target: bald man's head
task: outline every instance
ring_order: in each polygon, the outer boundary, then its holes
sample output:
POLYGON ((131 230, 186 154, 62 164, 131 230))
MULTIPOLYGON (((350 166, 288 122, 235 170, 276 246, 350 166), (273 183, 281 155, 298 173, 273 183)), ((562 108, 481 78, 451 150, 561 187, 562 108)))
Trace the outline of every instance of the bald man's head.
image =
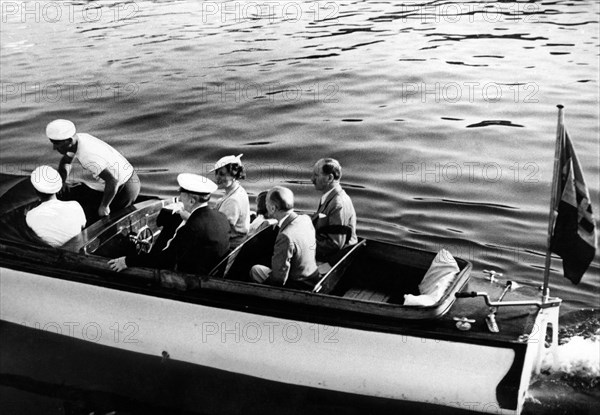
POLYGON ((292 210, 294 207, 294 197, 293 192, 289 189, 285 187, 281 186, 276 186, 269 190, 267 196, 267 200, 270 204, 274 206, 277 211, 282 211, 286 212, 292 210))

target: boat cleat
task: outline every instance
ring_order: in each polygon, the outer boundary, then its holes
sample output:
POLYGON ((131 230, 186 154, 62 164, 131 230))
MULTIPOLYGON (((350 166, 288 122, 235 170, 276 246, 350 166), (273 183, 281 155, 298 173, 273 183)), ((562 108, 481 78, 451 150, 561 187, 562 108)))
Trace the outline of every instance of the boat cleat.
POLYGON ((489 331, 493 333, 497 333, 499 332, 499 328, 495 318, 495 312, 492 311, 491 313, 487 315, 486 320, 485 320, 489 331))
POLYGON ((475 323, 476 319, 469 319, 466 317, 453 317, 454 321, 456 321, 456 326, 459 330, 463 331, 467 331, 471 329, 472 325, 470 324, 475 323))
POLYGON ((491 282, 495 282, 499 279, 498 278, 503 276, 503 273, 499 273, 494 270, 485 270, 484 268, 483 273, 487 275, 484 278, 490 281, 491 282))

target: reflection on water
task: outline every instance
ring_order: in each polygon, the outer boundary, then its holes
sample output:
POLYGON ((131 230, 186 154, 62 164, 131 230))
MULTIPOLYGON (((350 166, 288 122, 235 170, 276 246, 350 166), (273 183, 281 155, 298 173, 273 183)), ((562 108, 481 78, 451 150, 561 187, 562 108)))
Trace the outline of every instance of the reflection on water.
MULTIPOLYGON (((249 173, 244 187, 253 195, 276 184, 287 183, 296 194, 300 209, 315 209, 318 197, 309 181, 313 161, 324 156, 338 157, 344 168, 343 182, 353 200, 365 235, 434 251, 443 247, 474 262, 474 272, 494 268, 515 279, 541 285, 545 247, 556 119, 556 103, 565 105, 567 126, 583 166, 592 200, 599 201, 598 142, 598 18, 596 1, 496 2, 289 1, 258 7, 253 2, 181 1, 45 2, 2 2, 1 51, 2 108, 0 121, 3 171, 16 172, 59 161, 43 136, 46 123, 57 117, 73 119, 79 127, 115 145, 137 167, 143 169, 143 191, 171 195, 176 174, 183 171, 206 173, 222 155, 244 153, 249 173)), ((598 258, 578 287, 562 278, 562 263, 556 258, 552 264, 552 293, 564 299, 563 312, 598 306, 600 279, 598 258)))

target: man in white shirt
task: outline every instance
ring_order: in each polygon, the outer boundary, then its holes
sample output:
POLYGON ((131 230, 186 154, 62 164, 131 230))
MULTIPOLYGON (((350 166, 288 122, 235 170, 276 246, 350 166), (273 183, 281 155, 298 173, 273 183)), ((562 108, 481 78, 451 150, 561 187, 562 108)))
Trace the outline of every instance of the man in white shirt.
POLYGON ((92 174, 94 181, 86 184, 102 195, 97 211, 97 217, 108 216, 112 210, 119 210, 132 204, 138 196, 140 189, 140 181, 131 164, 114 148, 101 140, 89 134, 76 132, 75 126, 71 121, 60 119, 53 121, 47 125, 46 134, 52 143, 54 149, 63 155, 58 167, 58 171, 64 182, 71 170, 73 160, 77 158, 84 169, 92 174))
POLYGON ((86 223, 86 218, 82 208, 77 201, 61 201, 56 198, 56 194, 62 187, 62 180, 58 172, 50 166, 40 166, 31 173, 31 181, 42 203, 27 213, 26 218, 27 225, 35 232, 37 236, 52 247, 59 247, 81 232, 86 223))

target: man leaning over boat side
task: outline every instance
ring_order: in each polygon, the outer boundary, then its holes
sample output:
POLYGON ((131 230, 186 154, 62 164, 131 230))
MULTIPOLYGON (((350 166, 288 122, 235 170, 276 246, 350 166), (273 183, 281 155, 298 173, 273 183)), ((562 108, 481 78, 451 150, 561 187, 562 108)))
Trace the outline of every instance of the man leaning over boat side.
POLYGON ((189 173, 184 173, 176 177, 179 185, 180 199, 184 210, 189 213, 189 217, 182 222, 164 248, 158 252, 136 254, 109 260, 109 266, 115 271, 121 271, 131 266, 138 266, 173 270, 177 272, 181 272, 206 275, 229 250, 229 223, 226 217, 221 213, 208 207, 208 202, 212 193, 217 189, 217 185, 206 177, 189 173))
POLYGON ((30 180, 40 200, 41 204, 26 213, 26 223, 41 240, 53 247, 59 247, 81 232, 86 223, 86 217, 80 204, 75 201, 61 201, 56 198, 56 193, 61 190, 63 182, 58 172, 50 166, 39 166, 32 172, 30 180))
POLYGON ((342 176, 342 169, 340 163, 332 158, 322 158, 315 163, 311 180, 316 190, 321 192, 321 196, 319 206, 312 219, 316 230, 317 246, 317 260, 326 261, 332 256, 347 245, 353 245, 357 243, 356 226, 356 214, 351 200, 339 183, 342 176))
POLYGON ((95 183, 87 183, 98 195, 99 205, 92 211, 86 211, 89 221, 109 215, 112 210, 116 211, 131 205, 137 197, 140 191, 140 181, 133 167, 120 153, 107 143, 89 134, 83 133, 77 133, 75 125, 70 120, 57 119, 47 124, 46 133, 56 151, 63 155, 59 163, 58 171, 65 182, 71 170, 73 160, 77 158, 84 169, 90 172, 95 180, 95 183))
POLYGON ((270 268, 263 265, 254 265, 250 271, 250 276, 253 282, 303 289, 312 289, 318 280, 319 276, 315 256, 315 231, 310 218, 306 215, 299 215, 294 212, 294 195, 290 189, 280 186, 276 186, 267 192, 266 204, 269 217, 276 219, 279 225, 279 229, 276 239, 270 268))

